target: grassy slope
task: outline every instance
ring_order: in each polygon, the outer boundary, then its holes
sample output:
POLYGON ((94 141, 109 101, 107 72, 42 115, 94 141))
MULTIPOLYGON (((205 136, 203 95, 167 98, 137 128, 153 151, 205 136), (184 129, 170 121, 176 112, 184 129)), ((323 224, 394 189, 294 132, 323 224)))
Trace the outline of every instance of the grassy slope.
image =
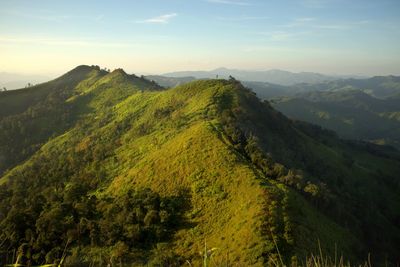
MULTIPOLYGON (((260 215, 264 202, 262 189, 257 184, 257 173, 238 155, 227 145, 221 134, 215 127, 214 120, 204 120, 206 115, 212 117, 213 110, 212 95, 226 89, 218 83, 212 82, 207 84, 191 84, 191 88, 181 88, 165 92, 161 95, 149 96, 148 107, 126 136, 127 140, 131 140, 118 151, 117 156, 120 161, 129 160, 126 170, 118 170, 118 175, 111 185, 110 192, 118 192, 133 186, 148 186, 162 194, 174 194, 178 190, 187 190, 191 197, 191 209, 187 215, 188 224, 193 227, 183 229, 177 233, 174 247, 178 253, 195 259, 203 248, 205 239, 211 247, 218 247, 224 257, 228 250, 232 258, 241 263, 254 264, 261 259, 262 250, 262 238, 257 231, 261 224, 260 215), (130 138, 136 130, 134 126, 155 121, 151 128, 151 133, 137 139, 130 138), (172 102, 179 107, 165 118, 154 118, 155 110, 169 108, 172 102), (133 158, 131 151, 140 151, 133 158)), ((133 96, 117 108, 123 113, 130 109, 129 113, 134 114, 144 107, 140 104, 144 99, 133 96)))
POLYGON ((58 78, 49 82, 34 86, 30 88, 10 91, 0 94, 0 173, 1 173, 21 162, 30 156, 52 137, 62 133, 70 127, 77 119, 77 113, 74 106, 64 100, 76 94, 75 89, 81 86, 89 86, 106 74, 106 72, 87 66, 80 66, 58 78))
POLYGON ((158 84, 166 88, 176 87, 176 86, 180 85, 196 80, 196 78, 194 77, 169 77, 157 75, 147 75, 149 76, 145 76, 145 78, 151 81, 154 81, 158 84))
POLYGON ((22 113, 31 107, 41 102, 45 101, 49 94, 55 91, 61 90, 67 93, 72 93, 73 89, 86 79, 85 85, 88 85, 106 73, 88 66, 80 66, 58 78, 49 82, 36 85, 29 88, 8 91, 0 93, 0 119, 1 119, 7 116, 16 115, 22 113))
MULTIPOLYGON (((77 94, 68 100, 80 109, 80 119, 76 125, 65 133, 51 140, 30 160, 8 173, 1 181, 18 177, 19 173, 25 171, 29 176, 30 166, 47 160, 67 164, 77 154, 87 156, 87 161, 82 163, 77 170, 71 167, 72 176, 87 170, 93 170, 102 177, 102 183, 94 193, 99 196, 111 194, 123 194, 130 188, 149 187, 165 196, 171 196, 183 191, 187 193, 191 208, 185 213, 186 222, 176 234, 172 242, 172 250, 195 263, 201 261, 199 254, 206 240, 209 246, 218 248, 215 257, 215 262, 232 261, 246 265, 260 265, 268 259, 268 252, 275 252, 271 236, 271 231, 286 255, 296 254, 303 255, 315 247, 317 238, 330 252, 336 243, 345 254, 356 254, 361 240, 358 233, 353 233, 321 213, 300 194, 284 185, 269 179, 242 154, 232 146, 223 128, 220 114, 225 110, 240 108, 249 113, 250 124, 245 121, 240 124, 255 132, 278 161, 288 166, 297 164, 296 147, 285 153, 280 153, 281 148, 302 143, 304 147, 314 151, 314 157, 322 156, 332 166, 342 169, 346 176, 361 174, 362 170, 350 170, 344 167, 340 154, 343 148, 324 145, 296 131, 289 121, 280 122, 282 118, 261 107, 262 113, 257 115, 257 109, 251 110, 256 103, 254 98, 243 100, 246 96, 234 83, 222 80, 198 81, 166 91, 158 91, 155 85, 139 78, 127 75, 121 71, 116 71, 91 84, 76 88, 77 94), (288 138, 279 134, 282 129, 286 129, 288 138), (292 136, 296 141, 289 141, 292 136)), ((367 163, 377 159, 361 152, 358 158, 360 163, 367 163)), ((380 168, 390 165, 391 161, 379 160, 380 168)), ((393 171, 398 170, 398 162, 394 162, 393 171)), ((67 184, 69 178, 63 177, 67 184)))

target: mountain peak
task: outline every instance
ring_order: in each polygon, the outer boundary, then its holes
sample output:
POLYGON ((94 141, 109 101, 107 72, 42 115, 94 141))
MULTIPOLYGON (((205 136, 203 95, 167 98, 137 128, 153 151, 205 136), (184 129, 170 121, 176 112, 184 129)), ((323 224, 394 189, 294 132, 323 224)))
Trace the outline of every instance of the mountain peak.
POLYGON ((110 73, 113 74, 120 74, 125 76, 129 76, 128 75, 122 68, 118 68, 114 70, 110 73))
POLYGON ((71 70, 72 71, 78 71, 91 70, 96 69, 96 66, 92 65, 94 66, 84 65, 78 65, 78 66, 71 70))
MULTIPOLYGON (((79 75, 85 75, 96 69, 94 66, 82 65, 80 65, 76 67, 69 71, 60 77, 72 76, 79 75)), ((100 71, 100 68, 97 69, 100 71)))

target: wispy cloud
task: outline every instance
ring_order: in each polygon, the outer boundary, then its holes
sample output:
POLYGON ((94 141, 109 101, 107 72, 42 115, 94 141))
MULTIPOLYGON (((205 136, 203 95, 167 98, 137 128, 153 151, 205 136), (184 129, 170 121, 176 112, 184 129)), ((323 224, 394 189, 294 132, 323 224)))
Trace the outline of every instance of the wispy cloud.
POLYGON ((242 48, 242 51, 248 53, 257 52, 291 52, 298 51, 297 49, 280 46, 276 46, 260 45, 250 45, 242 48))
POLYGON ((294 20, 297 22, 309 22, 317 20, 315 19, 317 18, 309 17, 301 17, 303 18, 298 18, 294 20))
POLYGON ((330 0, 301 0, 301 2, 305 7, 312 8, 324 8, 328 2, 330 0))
POLYGON ((312 22, 316 21, 318 19, 311 17, 300 17, 302 18, 297 18, 293 19, 290 23, 282 25, 280 25, 280 27, 289 28, 291 28, 305 26, 311 23, 312 22))
POLYGON ((313 29, 338 30, 347 30, 352 29, 359 28, 370 23, 371 22, 367 20, 353 21, 322 21, 316 18, 310 17, 305 17, 301 18, 296 18, 287 24, 279 25, 276 27, 281 28, 300 28, 312 30, 313 29))
POLYGON ((339 24, 327 24, 325 25, 314 25, 313 27, 317 29, 321 29, 334 30, 344 30, 352 28, 353 27, 349 25, 339 24))
POLYGON ((112 42, 105 42, 100 40, 86 39, 76 39, 42 38, 32 38, 10 37, 0 37, 0 44, 17 44, 36 45, 57 46, 80 47, 120 47, 118 48, 125 47, 129 47, 133 45, 132 43, 112 42))
POLYGON ((347 30, 354 29, 362 27, 362 26, 370 23, 369 21, 365 20, 361 21, 345 22, 332 23, 330 24, 323 24, 313 25, 313 27, 317 29, 336 30, 347 30))
POLYGON ((178 15, 177 13, 169 13, 171 14, 166 14, 155 17, 150 18, 148 19, 137 21, 135 22, 140 23, 157 24, 165 24, 169 23, 170 20, 178 15))
POLYGON ((42 20, 56 22, 61 22, 71 18, 71 16, 69 15, 63 15, 53 14, 52 12, 46 11, 40 11, 32 13, 16 11, 17 10, 2 10, 1 14, 2 13, 8 15, 30 19, 42 20))
POLYGON ((103 20, 105 16, 101 14, 97 15, 93 15, 81 16, 66 14, 57 14, 54 12, 50 10, 46 10, 40 9, 42 10, 35 10, 32 12, 23 12, 15 10, 2 10, 1 9, 0 14, 10 15, 15 17, 19 17, 27 19, 40 20, 52 22, 64 22, 67 20, 77 19, 81 19, 90 21, 99 22, 103 20))
POLYGON ((240 0, 205 0, 210 3, 221 4, 232 5, 245 6, 249 6, 252 5, 248 2, 247 2, 240 0))
POLYGON ((267 16, 240 16, 238 17, 217 17, 218 20, 225 21, 246 21, 261 20, 265 20, 270 18, 267 16))
POLYGON ((286 41, 294 38, 296 35, 292 33, 286 32, 282 32, 278 31, 270 34, 270 40, 273 41, 286 41))
POLYGON ((301 36, 311 33, 307 31, 299 32, 277 31, 272 31, 270 32, 259 32, 256 34, 261 35, 267 37, 269 41, 278 42, 289 41, 298 40, 301 36))

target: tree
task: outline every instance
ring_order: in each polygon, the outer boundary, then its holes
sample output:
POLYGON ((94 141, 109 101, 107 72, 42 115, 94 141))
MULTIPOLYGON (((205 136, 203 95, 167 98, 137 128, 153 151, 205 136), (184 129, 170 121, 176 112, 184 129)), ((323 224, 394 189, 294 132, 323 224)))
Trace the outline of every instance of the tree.
POLYGON ((229 75, 229 80, 232 81, 236 81, 236 80, 233 76, 229 75))
POLYGON ((129 248, 124 242, 120 241, 119 240, 114 246, 111 252, 111 263, 113 258, 119 259, 119 265, 122 266, 122 257, 128 253, 129 252, 129 248))
POLYGON ((2 87, 4 88, 2 89, 4 92, 8 90, 7 89, 6 87, 2 87))

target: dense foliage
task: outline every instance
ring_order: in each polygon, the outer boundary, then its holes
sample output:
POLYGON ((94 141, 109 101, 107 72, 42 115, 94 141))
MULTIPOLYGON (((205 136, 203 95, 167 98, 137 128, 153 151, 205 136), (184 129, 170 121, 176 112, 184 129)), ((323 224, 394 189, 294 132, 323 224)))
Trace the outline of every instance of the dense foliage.
POLYGON ((0 175, 5 171, 26 159, 35 152, 52 137, 63 133, 71 126, 76 119, 76 111, 71 103, 65 101, 74 94, 74 90, 82 80, 87 79, 89 85, 106 74, 98 68, 93 68, 86 66, 81 66, 55 80, 25 89, 9 91, 0 95, 0 175))
POLYGON ((400 94, 400 77, 396 76, 376 76, 376 77, 361 79, 335 79, 331 81, 319 82, 298 83, 288 86, 274 84, 263 82, 253 82, 246 79, 245 85, 253 89, 261 99, 270 99, 276 97, 282 97, 287 96, 294 97, 298 95, 320 91, 327 92, 338 92, 350 90, 359 90, 375 98, 382 99, 394 98, 400 94))
POLYGON ((324 92, 320 91, 301 94, 293 98, 286 98, 276 99, 273 101, 274 107, 281 111, 287 116, 294 119, 310 122, 335 131, 342 137, 349 139, 362 140, 369 141, 374 143, 390 145, 400 148, 400 100, 396 98, 380 99, 375 98, 359 90, 340 90, 324 92))
POLYGON ((110 196, 99 198, 89 193, 93 184, 82 184, 82 178, 78 182, 72 181, 64 188, 56 188, 49 185, 46 194, 33 193, 34 184, 27 186, 27 181, 17 180, 11 185, 0 187, 1 196, 0 211, 1 219, 0 230, 2 253, 2 265, 12 258, 13 253, 17 250, 20 264, 35 264, 54 263, 63 258, 63 254, 72 255, 68 258, 71 264, 75 261, 83 263, 85 259, 90 263, 97 261, 90 258, 94 256, 101 257, 97 260, 98 264, 118 260, 123 256, 128 257, 132 251, 151 248, 153 244, 168 240, 171 233, 179 223, 182 204, 180 198, 163 198, 150 190, 129 190, 125 195, 117 197, 110 196), (96 248, 100 248, 97 255, 92 255, 96 248))
MULTIPOLYGON (((236 81, 236 87, 241 88, 239 103, 223 111, 221 120, 224 132, 237 151, 250 161, 268 178, 267 182, 272 180, 289 187, 301 194, 315 207, 338 224, 358 235, 359 244, 353 247, 353 253, 359 257, 367 251, 362 248, 363 246, 375 252, 375 256, 384 259, 390 255, 394 256, 400 232, 397 226, 400 217, 399 202, 393 202, 391 207, 384 207, 394 199, 399 200, 400 188, 400 183, 394 170, 399 168, 399 154, 396 150, 366 143, 350 141, 345 144, 337 138, 334 133, 324 130, 317 126, 304 123, 290 121, 272 109, 268 102, 260 103, 251 91, 247 90, 236 81), (389 169, 389 165, 381 164, 376 162, 372 165, 369 160, 358 155, 367 150, 370 154, 385 158, 392 162, 394 169, 389 169), (308 137, 300 133, 294 130, 299 130, 308 137), (318 146, 315 141, 321 142, 318 146)), ((289 202, 290 194, 279 193, 278 188, 269 192, 269 197, 273 199, 272 203, 280 203, 275 208, 281 211, 282 220, 275 225, 272 229, 282 229, 275 238, 284 240, 283 248, 288 248, 288 244, 293 244, 292 240, 287 227, 296 228, 294 224, 287 221, 292 220, 286 210, 289 202)), ((273 205, 269 205, 269 217, 276 212, 273 205)))

